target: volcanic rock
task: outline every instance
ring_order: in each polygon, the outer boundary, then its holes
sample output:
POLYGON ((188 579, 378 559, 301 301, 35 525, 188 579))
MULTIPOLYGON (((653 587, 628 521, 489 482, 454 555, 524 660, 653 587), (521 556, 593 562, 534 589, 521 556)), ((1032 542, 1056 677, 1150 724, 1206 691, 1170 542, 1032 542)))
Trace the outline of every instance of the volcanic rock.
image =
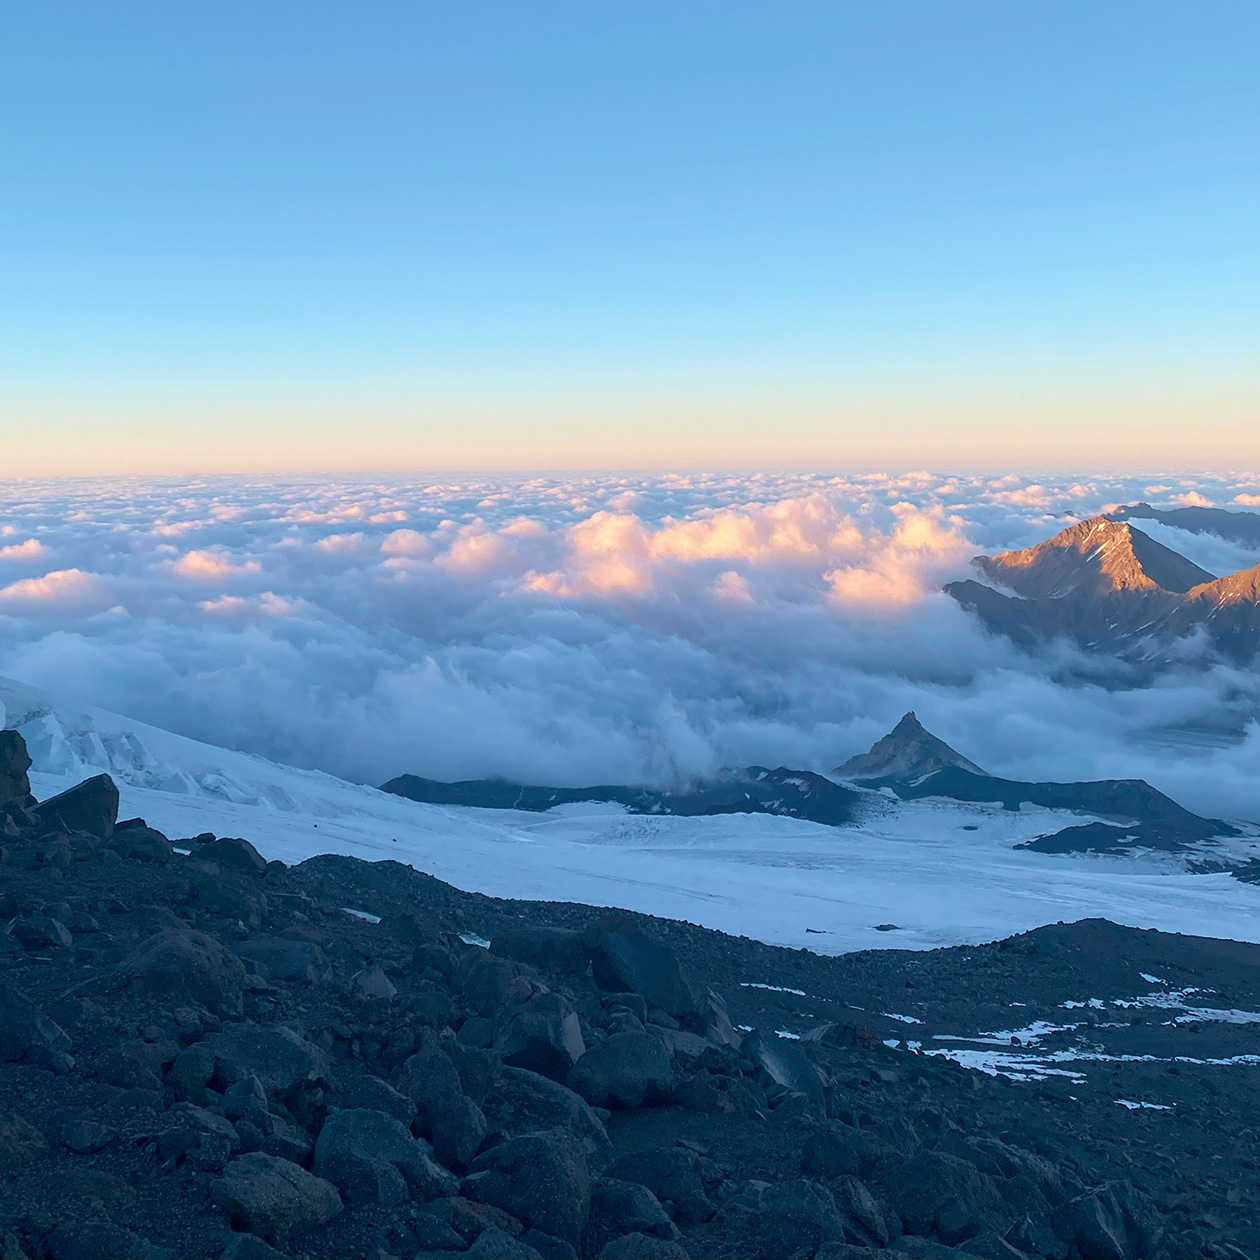
POLYGON ((584 1152, 576 1137, 563 1131, 552 1131, 511 1138, 475 1158, 463 1186, 464 1195, 507 1211, 527 1226, 558 1237, 576 1245, 587 1220, 590 1203, 590 1179, 584 1152))
POLYGON ((118 789, 109 775, 101 774, 88 779, 34 806, 32 812, 38 821, 47 827, 55 827, 66 832, 83 831, 102 840, 110 840, 117 818, 119 799, 118 789))
POLYGON ((269 1242, 324 1224, 343 1209, 336 1187, 289 1161, 258 1152, 239 1157, 228 1165, 222 1177, 210 1184, 211 1197, 227 1214, 234 1229, 251 1231, 269 1242))
POLYGON ((0 807, 12 802, 22 806, 30 795, 28 772, 32 763, 24 740, 20 732, 9 730, 0 730, 0 807))
POLYGON ((118 964, 118 972, 127 979, 131 987, 156 996, 191 999, 219 1015, 240 1015, 243 1010, 244 968, 239 960, 214 938, 193 930, 168 928, 162 930, 138 947, 118 964))

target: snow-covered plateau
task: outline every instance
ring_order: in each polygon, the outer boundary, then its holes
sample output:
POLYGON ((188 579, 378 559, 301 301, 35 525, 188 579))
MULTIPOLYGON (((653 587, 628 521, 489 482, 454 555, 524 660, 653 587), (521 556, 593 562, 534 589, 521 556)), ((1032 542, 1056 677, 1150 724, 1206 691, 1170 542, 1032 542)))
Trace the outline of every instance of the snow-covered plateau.
MULTIPOLYGON (((1180 857, 1143 853, 1112 857, 1031 853, 1015 844, 1088 819, 1062 811, 1026 807, 1019 811, 933 799, 898 803, 872 792, 864 822, 840 829, 767 814, 693 817, 631 815, 615 804, 568 805, 543 813, 420 804, 365 786, 202 743, 107 712, 65 704, 21 684, 0 679, 0 723, 22 732, 33 760, 31 787, 42 800, 95 773, 108 772, 120 786, 122 817, 139 816, 174 839, 209 832, 247 837, 266 857, 292 864, 322 852, 401 861, 469 891, 507 897, 618 906, 826 954, 878 947, 928 948, 993 940, 1049 923, 1098 916, 1131 926, 1260 942, 1260 889, 1223 873, 1192 873, 1180 857)), ((1260 852, 1256 827, 1244 826, 1244 837, 1215 843, 1221 854, 1240 860, 1260 852)))

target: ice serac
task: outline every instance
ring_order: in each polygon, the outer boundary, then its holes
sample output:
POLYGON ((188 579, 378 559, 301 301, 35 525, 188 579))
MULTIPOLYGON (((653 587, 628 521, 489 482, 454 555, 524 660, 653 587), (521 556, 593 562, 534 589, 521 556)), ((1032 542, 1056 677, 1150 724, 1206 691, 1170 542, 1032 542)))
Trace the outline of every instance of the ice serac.
POLYGON ((925 729, 911 710, 904 715, 893 730, 879 740, 865 753, 854 756, 834 771, 837 776, 868 784, 872 782, 913 784, 947 767, 958 767, 978 775, 987 774, 981 768, 925 729))
POLYGON ((1093 649, 1149 656, 1153 646, 1204 630, 1217 651, 1234 661, 1249 662, 1260 650, 1260 566, 1217 579, 1173 550, 1158 543, 1127 522, 1100 516, 1081 522, 1031 548, 975 558, 973 564, 988 582, 969 580, 951 583, 944 589, 991 630, 1027 648, 1061 636, 1093 649))

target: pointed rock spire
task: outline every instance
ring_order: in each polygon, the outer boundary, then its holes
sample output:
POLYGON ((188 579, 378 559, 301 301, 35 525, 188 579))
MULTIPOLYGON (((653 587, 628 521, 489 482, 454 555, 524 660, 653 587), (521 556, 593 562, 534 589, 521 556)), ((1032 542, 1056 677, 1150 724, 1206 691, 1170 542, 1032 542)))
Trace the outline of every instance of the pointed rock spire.
POLYGON ((914 711, 905 714, 891 732, 876 742, 869 751, 851 758, 833 772, 838 776, 852 779, 890 781, 914 783, 946 767, 958 767, 980 776, 987 773, 923 727, 914 711))

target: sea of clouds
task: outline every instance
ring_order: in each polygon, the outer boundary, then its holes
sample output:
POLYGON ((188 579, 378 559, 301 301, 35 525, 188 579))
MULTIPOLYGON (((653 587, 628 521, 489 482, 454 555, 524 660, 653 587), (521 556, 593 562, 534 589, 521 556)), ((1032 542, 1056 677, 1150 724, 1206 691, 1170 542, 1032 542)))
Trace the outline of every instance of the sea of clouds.
MULTIPOLYGON (((375 784, 404 770, 445 780, 493 775, 540 783, 679 782, 727 765, 768 764, 827 770, 882 735, 907 710, 991 772, 1022 778, 1145 777, 1193 808, 1260 820, 1260 679, 1255 671, 1205 663, 1200 644, 1187 643, 1184 664, 1142 676, 1062 645, 1033 657, 987 635, 939 588, 979 553, 1029 545, 1104 507, 1143 499, 1164 506, 1207 503, 1243 510, 1260 504, 1256 477, 1129 478, 947 476, 786 474, 308 479, 87 480, 0 483, 0 674, 200 739, 375 784)), ((1138 523, 1215 574, 1257 563, 1259 555, 1215 538, 1138 523)))

